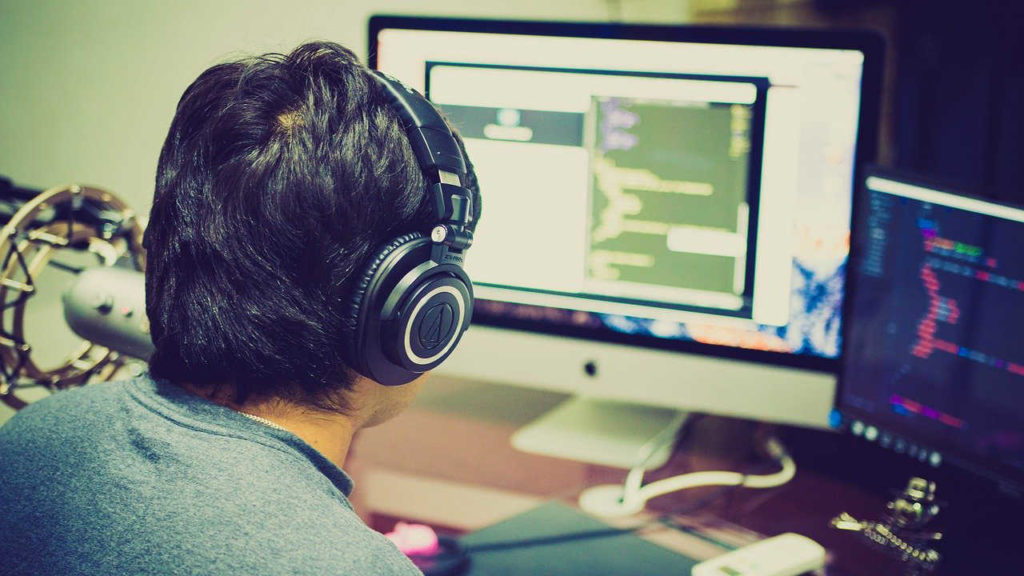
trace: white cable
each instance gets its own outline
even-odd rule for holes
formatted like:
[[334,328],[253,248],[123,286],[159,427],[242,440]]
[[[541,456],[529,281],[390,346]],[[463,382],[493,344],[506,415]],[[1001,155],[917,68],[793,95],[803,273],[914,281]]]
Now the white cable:
[[766,449],[775,461],[780,464],[781,469],[774,474],[752,476],[734,472],[722,471],[713,471],[690,473],[660,480],[639,488],[634,492],[627,489],[623,495],[623,500],[643,506],[647,501],[660,496],[685,489],[708,486],[738,486],[761,489],[777,487],[789,482],[796,474],[796,465],[777,439],[771,437],[766,444]]
[[675,442],[676,434],[689,417],[688,413],[678,413],[669,425],[663,428],[661,432],[644,444],[639,451],[640,455],[639,462],[630,470],[624,483],[624,495],[640,491],[647,465],[656,453]]
[[[646,486],[642,486],[645,458],[641,464],[631,470],[623,486],[611,485],[596,486],[585,491],[580,495],[580,504],[583,509],[601,516],[620,516],[633,514],[642,510],[648,501],[654,498],[684,489],[709,486],[738,486],[761,489],[777,487],[789,482],[796,474],[796,464],[776,438],[770,438],[766,443],[766,449],[769,454],[781,467],[779,471],[772,474],[754,476],[725,471],[713,471],[689,473],[653,482]],[[665,439],[659,438],[652,441],[656,448]]]

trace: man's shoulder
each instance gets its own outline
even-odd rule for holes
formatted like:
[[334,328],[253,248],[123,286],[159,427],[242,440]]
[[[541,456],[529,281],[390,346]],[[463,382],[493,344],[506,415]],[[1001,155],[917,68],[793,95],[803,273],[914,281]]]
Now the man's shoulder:
[[[254,538],[241,546],[236,542],[230,542],[224,553],[235,556],[236,562],[247,564],[255,574],[340,574],[386,576],[414,576],[420,573],[408,559],[384,536],[368,527],[353,511],[329,507],[330,512],[334,517],[329,520],[299,513],[280,518],[281,522],[261,526],[260,534],[254,534]],[[213,562],[224,555],[214,550]],[[202,566],[196,566],[201,572]]]
[[22,409],[0,428],[0,441],[13,439],[27,435],[39,439],[68,428],[83,428],[91,426],[94,422],[108,419],[111,413],[122,411],[127,394],[128,380],[118,382],[106,382],[60,391],[39,400]]
[[[292,506],[282,505],[284,499],[259,499],[244,503],[230,513],[212,502],[192,501],[194,507],[208,506],[214,514],[192,517],[184,511],[173,518],[147,520],[140,525],[134,537],[125,542],[130,556],[138,557],[139,552],[147,552],[146,565],[156,573],[166,573],[176,569],[182,573],[296,575],[341,574],[375,576],[415,576],[420,573],[403,554],[381,534],[372,530],[350,509],[322,497],[318,498],[314,509],[300,496]],[[124,564],[108,566],[112,573],[136,573],[140,566]],[[290,493],[285,486],[281,492]]]
[[[143,390],[135,390],[132,383],[97,384],[56,394],[28,407],[0,429],[0,481],[9,497],[0,501],[0,555],[12,574],[55,574],[73,571],[84,574],[136,573],[273,574],[372,574],[413,576],[419,572],[386,538],[366,526],[335,487],[297,454],[271,441],[263,445],[247,437],[217,434],[218,428],[203,429],[195,422],[174,420],[151,407]],[[43,557],[32,552],[27,537],[67,554]]]
[[[296,505],[286,506],[282,502],[305,487],[281,487],[281,498],[214,499],[184,492],[176,495],[177,504],[171,505],[171,495],[153,500],[147,496],[148,507],[124,515],[113,507],[131,505],[117,503],[118,495],[89,508],[88,518],[61,519],[64,530],[54,533],[46,527],[17,522],[12,527],[0,519],[0,526],[13,531],[13,541],[0,541],[0,553],[10,574],[152,574],[189,573],[214,575],[261,574],[270,576],[336,574],[387,576],[416,576],[420,571],[382,535],[370,529],[351,509],[322,496],[298,497]],[[34,540],[62,554],[37,554],[23,537],[28,529],[35,533]],[[307,506],[315,499],[316,507]]]
[[[0,483],[6,483],[12,494],[17,485],[30,497],[46,492],[51,482],[60,478],[62,485],[69,485],[81,478],[92,477],[81,468],[91,462],[107,462],[107,451],[130,402],[125,382],[106,382],[58,392],[22,409],[0,428]],[[10,502],[0,502],[0,507],[11,506]],[[41,483],[47,483],[42,487],[31,489]],[[94,472],[98,467],[94,466],[87,471]]]

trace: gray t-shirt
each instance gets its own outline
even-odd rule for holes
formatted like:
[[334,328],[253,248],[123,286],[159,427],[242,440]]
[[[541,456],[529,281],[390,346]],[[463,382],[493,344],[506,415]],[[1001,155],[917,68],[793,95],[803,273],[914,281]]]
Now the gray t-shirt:
[[295,435],[260,424],[236,412],[189,393],[176,386],[144,377],[125,382],[96,384],[60,393],[27,407],[0,429],[0,573],[7,575],[101,575],[142,574],[277,575],[320,574],[343,575],[417,575],[421,574],[391,542],[362,523],[347,499],[353,484],[344,472]]

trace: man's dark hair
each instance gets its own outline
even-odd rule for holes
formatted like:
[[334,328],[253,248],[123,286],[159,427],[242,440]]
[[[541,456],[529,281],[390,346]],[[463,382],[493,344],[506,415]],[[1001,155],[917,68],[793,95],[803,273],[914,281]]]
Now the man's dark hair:
[[[351,51],[333,43],[309,43],[287,55],[273,54],[216,65],[202,73],[182,96],[159,159],[154,201],[145,237],[147,252],[146,287],[147,313],[156,350],[149,362],[152,376],[231,393],[239,404],[250,398],[279,397],[328,409],[345,409],[342,391],[350,387],[355,377],[342,352],[353,328],[344,315],[351,290],[372,249],[403,232],[428,231],[432,222],[424,178],[386,95]],[[472,173],[468,186],[477,188]]]

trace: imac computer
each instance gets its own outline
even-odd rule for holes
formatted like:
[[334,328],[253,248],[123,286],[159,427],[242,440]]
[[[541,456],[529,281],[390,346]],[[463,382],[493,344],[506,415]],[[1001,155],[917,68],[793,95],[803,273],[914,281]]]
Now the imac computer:
[[[834,398],[850,226],[851,200],[858,164],[874,158],[882,46],[879,38],[869,33],[474,20],[376,16],[370,20],[369,63],[420,91],[441,108],[463,137],[482,189],[483,216],[466,263],[477,297],[471,329],[440,372],[474,380],[541,388],[577,396],[546,423],[571,429],[590,422],[642,440],[672,422],[680,409],[825,428]],[[602,446],[589,431],[576,446],[593,453],[580,459],[612,464],[635,453]],[[516,445],[550,451],[573,443],[538,431],[518,435]]]
[[951,192],[949,188],[873,169],[857,202],[851,270],[851,291],[847,312],[847,342],[837,406],[848,430],[855,435],[934,467],[949,461],[995,480],[1008,494],[1024,495],[1024,298],[1024,262],[1019,255],[1024,242],[1024,210]]

